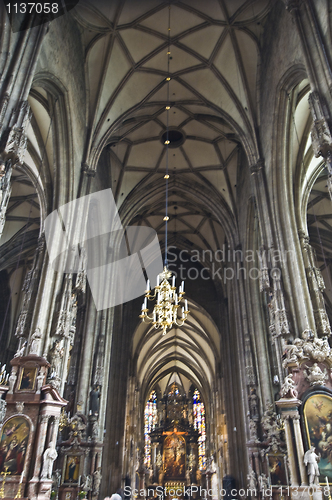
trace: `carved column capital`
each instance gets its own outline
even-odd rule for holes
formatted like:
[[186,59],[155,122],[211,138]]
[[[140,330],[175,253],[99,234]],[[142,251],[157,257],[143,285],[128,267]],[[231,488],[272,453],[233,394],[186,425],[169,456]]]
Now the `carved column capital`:
[[96,171],[88,165],[89,164],[85,162],[83,163],[82,164],[81,171],[86,174],[86,175],[90,177],[94,177],[96,173]]
[[263,168],[264,170],[264,161],[263,159],[259,159],[256,164],[251,165],[250,167],[250,171],[252,175],[259,173]]
[[283,0],[285,4],[287,10],[291,13],[292,13],[295,11],[299,10],[302,3],[302,0]]
[[50,417],[50,415],[40,415],[39,418],[40,423],[43,424],[47,424]]
[[309,241],[309,238],[305,230],[301,229],[299,229],[298,232],[299,238],[302,239],[308,239]]

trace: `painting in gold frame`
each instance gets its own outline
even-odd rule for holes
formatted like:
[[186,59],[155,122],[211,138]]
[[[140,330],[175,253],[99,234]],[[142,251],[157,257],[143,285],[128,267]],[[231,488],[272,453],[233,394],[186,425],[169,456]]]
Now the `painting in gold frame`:
[[314,446],[316,450],[316,454],[322,455],[318,464],[320,473],[320,482],[325,482],[326,475],[332,482],[332,398],[325,394],[318,394],[316,393],[307,399],[304,406],[304,419],[306,428],[309,447]]
[[64,483],[78,484],[78,482],[80,474],[80,456],[78,455],[66,455],[65,459],[64,470]]
[[21,377],[19,385],[18,390],[34,390],[35,383],[37,371],[37,368],[33,367],[24,367],[21,371]]
[[164,462],[165,478],[181,478],[185,477],[185,467],[186,445],[184,437],[175,433],[173,433],[165,438],[164,443]]
[[267,456],[268,466],[270,481],[270,486],[288,486],[287,471],[286,464],[284,455],[279,453],[268,453]]
[[22,416],[16,416],[7,420],[1,430],[0,443],[0,474],[6,470],[12,474],[10,475],[19,475],[23,472],[30,431],[30,425],[27,419]]

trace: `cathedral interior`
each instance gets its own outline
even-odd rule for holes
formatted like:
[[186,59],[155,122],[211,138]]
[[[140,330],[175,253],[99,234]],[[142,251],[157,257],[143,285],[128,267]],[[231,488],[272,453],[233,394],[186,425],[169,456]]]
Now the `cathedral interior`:
[[332,274],[332,0],[81,0],[44,3],[0,2],[0,498],[75,500],[101,500],[117,492],[123,499],[192,500],[253,499],[331,500],[332,474]]

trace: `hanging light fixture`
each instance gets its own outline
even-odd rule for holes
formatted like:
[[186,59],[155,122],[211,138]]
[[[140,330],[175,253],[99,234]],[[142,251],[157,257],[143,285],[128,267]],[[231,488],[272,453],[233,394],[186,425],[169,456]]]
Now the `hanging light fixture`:
[[[184,299],[184,305],[180,306],[185,294],[184,289],[184,280],[181,284],[177,294],[175,283],[175,276],[168,268],[167,250],[168,246],[168,182],[169,178],[168,157],[170,140],[169,139],[169,118],[170,102],[169,83],[171,79],[170,74],[170,59],[171,55],[170,46],[170,5],[169,7],[168,38],[168,47],[167,56],[168,68],[166,81],[167,89],[167,104],[165,108],[167,117],[166,128],[166,137],[164,144],[166,147],[166,171],[164,178],[166,182],[165,186],[166,198],[166,213],[163,219],[165,222],[165,256],[163,272],[157,276],[157,284],[153,294],[150,288],[150,282],[148,279],[144,300],[140,317],[145,323],[151,323],[157,329],[162,329],[164,336],[174,325],[182,327],[189,313],[187,299]],[[148,313],[148,300],[156,300],[151,316]],[[181,310],[181,315],[177,315],[179,310]]]

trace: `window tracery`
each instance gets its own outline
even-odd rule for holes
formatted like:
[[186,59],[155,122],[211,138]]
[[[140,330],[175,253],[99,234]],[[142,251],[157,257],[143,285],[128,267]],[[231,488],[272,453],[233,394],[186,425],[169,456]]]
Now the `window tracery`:
[[200,435],[198,439],[198,449],[199,469],[205,469],[206,465],[205,448],[206,437],[205,414],[205,406],[201,398],[200,392],[196,388],[193,395],[193,406],[194,426],[195,430],[198,430]]
[[147,402],[145,407],[144,418],[144,443],[145,457],[144,462],[145,466],[149,468],[151,464],[151,443],[150,432],[155,429],[157,421],[157,395],[156,391],[152,391]]

